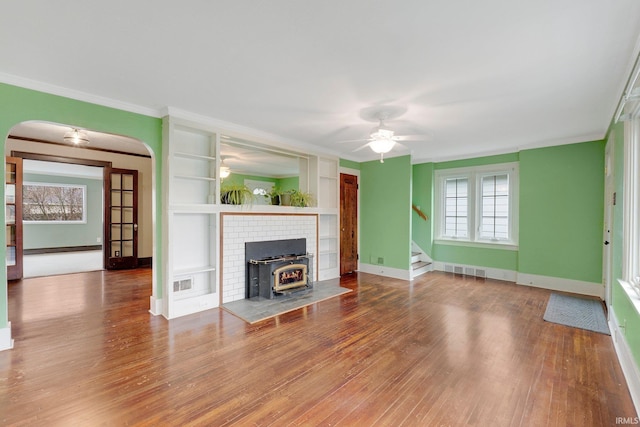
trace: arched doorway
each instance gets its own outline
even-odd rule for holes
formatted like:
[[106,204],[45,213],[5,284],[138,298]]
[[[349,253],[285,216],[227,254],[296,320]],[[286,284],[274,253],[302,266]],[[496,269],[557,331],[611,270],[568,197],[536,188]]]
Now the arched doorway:
[[[155,160],[151,151],[144,143],[133,138],[99,132],[85,131],[90,143],[80,146],[74,146],[64,141],[64,136],[74,128],[70,126],[36,121],[20,123],[11,129],[5,143],[5,156],[16,155],[22,158],[28,158],[37,162],[48,162],[52,164],[65,165],[64,169],[70,174],[72,166],[79,165],[86,167],[102,169],[109,165],[110,170],[133,170],[140,179],[139,214],[134,224],[138,235],[138,254],[141,266],[152,266],[152,262],[155,244],[153,231],[155,210],[153,192],[153,177],[155,169]],[[94,250],[98,247],[103,248],[106,260],[110,249],[105,234],[94,229],[90,232],[93,244],[78,245]],[[69,263],[83,264],[81,271],[86,271],[86,263],[79,263],[67,254],[63,256],[59,255],[57,259],[67,259]],[[105,185],[101,180],[100,191],[110,191],[110,187]],[[60,244],[62,251],[75,252]],[[108,211],[108,205],[100,205],[102,211]],[[63,272],[73,272],[72,268],[66,268]],[[105,221],[105,217],[100,215],[100,222]],[[104,230],[105,226],[101,223],[99,229]],[[101,200],[108,200],[103,196]],[[99,266],[104,269],[105,264]],[[32,246],[26,249],[33,250]]]

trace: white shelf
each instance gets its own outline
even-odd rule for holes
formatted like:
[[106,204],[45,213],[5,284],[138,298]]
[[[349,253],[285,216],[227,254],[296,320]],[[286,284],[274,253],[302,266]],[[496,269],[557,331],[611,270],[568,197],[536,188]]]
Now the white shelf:
[[197,267],[182,269],[178,269],[174,270],[173,275],[174,273],[174,278],[195,274],[207,272],[211,272],[216,270],[216,266],[203,266],[201,267]]
[[174,152],[173,155],[177,157],[200,160],[213,161],[217,160],[216,159],[215,157],[205,155],[189,153],[185,152]]
[[212,177],[200,176],[180,175],[174,175],[174,178],[184,179],[195,180],[205,181],[214,182],[216,181],[216,178]]
[[340,274],[337,268],[339,264],[339,214],[338,209],[328,209],[324,213],[319,215],[319,255],[318,260],[319,276],[322,280],[336,277]]

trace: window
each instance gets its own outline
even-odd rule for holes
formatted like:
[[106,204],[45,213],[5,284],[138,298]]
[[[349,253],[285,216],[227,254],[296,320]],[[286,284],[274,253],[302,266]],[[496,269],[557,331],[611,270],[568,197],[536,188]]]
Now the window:
[[464,238],[468,236],[468,178],[452,178],[445,181],[445,235],[458,238],[459,237]]
[[40,223],[86,223],[86,186],[82,185],[52,184],[48,183],[24,183],[23,188],[23,219],[25,222]]
[[625,157],[623,192],[623,257],[622,268],[623,280],[630,284],[638,295],[640,294],[640,169],[640,119],[636,119],[625,121],[624,128],[625,136],[624,159]]
[[502,164],[468,168],[437,170],[435,176],[436,187],[435,196],[435,216],[436,238],[440,240],[509,245],[517,245],[517,183],[518,163]]

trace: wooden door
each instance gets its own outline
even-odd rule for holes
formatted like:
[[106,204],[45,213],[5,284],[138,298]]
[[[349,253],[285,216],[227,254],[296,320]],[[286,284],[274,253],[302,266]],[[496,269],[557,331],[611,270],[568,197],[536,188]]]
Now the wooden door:
[[358,267],[358,230],[357,217],[358,187],[357,176],[346,174],[340,174],[340,275],[342,275],[356,271]]
[[138,266],[137,247],[138,226],[137,222],[138,206],[138,174],[137,170],[119,169],[113,168],[108,171],[108,178],[105,193],[106,199],[105,204],[107,208],[105,214],[105,237],[107,235],[105,253],[105,265],[107,269],[123,269],[134,268]]
[[17,157],[6,157],[5,196],[6,247],[7,280],[14,280],[21,279],[23,275],[23,239],[22,216],[22,159]]

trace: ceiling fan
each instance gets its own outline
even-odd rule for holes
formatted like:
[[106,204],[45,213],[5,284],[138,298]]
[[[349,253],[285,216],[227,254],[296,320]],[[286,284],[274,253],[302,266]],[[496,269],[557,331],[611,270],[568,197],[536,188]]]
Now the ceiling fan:
[[369,132],[369,138],[340,142],[346,142],[367,141],[368,142],[353,151],[358,151],[368,146],[374,152],[380,155],[380,162],[384,164],[384,154],[388,153],[397,145],[403,145],[397,143],[400,141],[408,141],[412,139],[423,139],[425,135],[395,135],[395,132],[384,122],[389,118],[387,114],[379,113],[375,117],[380,123]]

